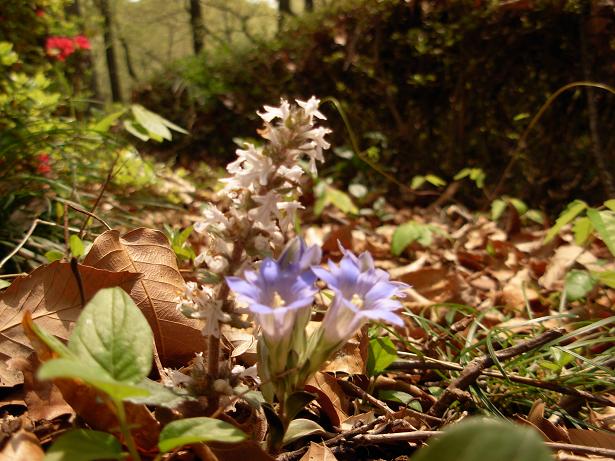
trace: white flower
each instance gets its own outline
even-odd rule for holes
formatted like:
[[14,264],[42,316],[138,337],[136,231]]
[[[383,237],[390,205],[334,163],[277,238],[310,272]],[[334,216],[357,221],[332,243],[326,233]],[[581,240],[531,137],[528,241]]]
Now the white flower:
[[227,171],[233,175],[220,181],[227,183],[227,189],[249,188],[254,190],[257,185],[265,186],[267,184],[269,175],[274,171],[274,166],[271,158],[264,155],[251,144],[249,144],[246,150],[237,149],[238,158],[227,166]]
[[284,120],[289,117],[290,109],[290,105],[286,100],[282,100],[280,107],[264,106],[265,112],[261,113],[257,112],[257,113],[265,122],[269,123],[276,118],[280,118]]
[[249,216],[252,217],[255,222],[267,224],[271,221],[272,217],[278,215],[277,204],[281,199],[280,195],[273,190],[269,190],[264,196],[260,195],[254,196],[252,198],[259,206],[249,211]]
[[317,110],[320,104],[320,100],[313,96],[307,101],[296,100],[297,104],[304,109],[305,113],[309,118],[311,124],[314,117],[318,118],[322,120],[326,120],[326,117],[322,113]]
[[305,209],[302,205],[296,201],[290,201],[288,202],[281,202],[277,204],[277,208],[286,212],[280,220],[280,226],[282,230],[286,231],[290,225],[294,224],[297,209]]

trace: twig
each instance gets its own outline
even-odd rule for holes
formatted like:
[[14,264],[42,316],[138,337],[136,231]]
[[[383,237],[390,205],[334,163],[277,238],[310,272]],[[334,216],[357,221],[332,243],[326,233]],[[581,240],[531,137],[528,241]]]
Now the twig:
[[581,445],[577,445],[564,443],[554,442],[544,442],[548,447],[554,450],[559,450],[568,451],[577,454],[585,454],[601,456],[605,457],[609,457],[615,459],[615,450],[611,449]]
[[36,227],[41,222],[37,217],[32,223],[30,227],[26,233],[24,237],[18,244],[0,263],[0,268],[16,254],[19,252],[19,251],[25,244],[31,236],[34,231]]
[[[119,158],[119,153],[115,158],[112,164],[109,169],[106,179],[94,203],[90,212],[84,210],[80,210],[85,214],[94,218],[105,225],[109,231],[110,228],[106,223],[99,218],[94,215],[94,213],[100,202],[113,176],[113,171],[117,162]],[[79,235],[80,239],[83,238],[84,231],[88,221],[87,217],[83,222],[79,231]]]
[[356,395],[358,395],[365,400],[388,415],[392,415],[394,412],[387,404],[376,398],[355,384],[348,381],[339,381],[340,387],[348,389]]
[[[502,379],[507,379],[512,382],[549,390],[563,394],[574,396],[590,401],[604,405],[614,407],[615,403],[604,397],[571,387],[556,383],[544,381],[509,373],[505,376],[498,371],[482,370],[480,374],[485,376]],[[426,360],[420,360],[396,361],[388,367],[391,370],[397,370],[404,371],[421,369],[430,370],[442,370],[463,371],[464,366],[451,362],[446,362],[433,359],[426,357]]]
[[[429,411],[429,415],[441,417],[451,404],[455,401],[465,396],[464,392],[470,385],[474,384],[485,368],[489,367],[495,363],[491,355],[485,355],[474,359],[467,365],[456,379],[452,381]],[[522,342],[511,347],[493,353],[498,360],[506,360],[524,353],[539,347],[553,340],[562,336],[566,332],[562,329],[550,330],[538,336]]]
[[85,294],[84,289],[82,278],[80,274],[79,267],[77,259],[73,257],[70,262],[71,269],[76,280],[79,292],[80,297],[81,307],[84,308],[86,304]]
[[387,443],[419,441],[425,440],[431,437],[441,435],[443,431],[414,431],[410,432],[391,433],[377,434],[362,434],[355,437],[354,441],[364,444],[370,444]]

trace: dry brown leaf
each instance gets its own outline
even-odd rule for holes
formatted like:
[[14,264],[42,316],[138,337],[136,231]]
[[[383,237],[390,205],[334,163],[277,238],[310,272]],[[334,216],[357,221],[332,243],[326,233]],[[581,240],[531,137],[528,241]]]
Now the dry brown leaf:
[[323,369],[322,372],[345,373],[351,375],[356,375],[365,374],[367,355],[368,340],[366,332],[361,331],[352,338],[337,352],[333,356]]
[[50,381],[40,381],[35,378],[35,372],[40,364],[36,356],[33,352],[28,358],[16,358],[10,360],[11,367],[19,369],[24,375],[23,397],[28,409],[29,416],[34,420],[46,420],[50,421],[59,416],[67,414],[74,414],[72,407],[65,401],[59,389]]
[[513,311],[519,312],[524,311],[526,304],[538,299],[538,293],[530,287],[531,281],[529,269],[522,269],[503,287],[501,295],[504,306]]
[[[69,263],[57,261],[36,269],[29,275],[17,278],[7,289],[0,294],[0,359],[5,360],[10,358],[27,357],[33,350],[22,329],[21,322],[25,310],[31,311],[36,323],[52,334],[64,340],[68,338],[70,329],[77,319],[82,308],[78,286]],[[86,303],[99,289],[120,286],[128,291],[141,275],[125,271],[120,272],[104,270],[83,265],[78,265],[83,285]],[[4,386],[7,381],[16,378],[12,376],[0,376],[0,384]],[[23,378],[19,372],[21,383]]]
[[143,277],[133,286],[129,293],[146,317],[154,333],[157,350],[163,364],[170,366],[183,364],[197,352],[204,350],[204,340],[197,321],[188,319],[176,310],[177,297],[184,292],[185,283],[178,269],[176,257],[165,235],[159,231],[143,228],[139,228],[121,236],[118,230],[109,230],[97,237],[84,261],[87,265],[112,271],[129,271],[142,273]]
[[348,418],[347,411],[349,404],[349,399],[338,383],[336,378],[326,373],[318,372],[310,378],[305,387],[306,391],[316,393],[318,396],[317,401],[333,426],[339,426],[342,421]]
[[583,429],[568,429],[571,443],[574,444],[607,449],[615,450],[615,434]]
[[550,258],[544,275],[539,280],[542,286],[549,290],[554,289],[558,286],[563,283],[564,276],[568,269],[576,262],[582,263],[590,266],[597,259],[582,247],[575,245],[563,245],[556,250],[554,255]]
[[45,456],[38,439],[34,434],[23,429],[22,429],[12,435],[12,436],[0,453],[0,461],[36,461],[43,460]]
[[207,443],[210,449],[220,461],[275,461],[275,459],[261,449],[258,443],[254,441],[246,441],[234,444],[216,443]]
[[324,445],[320,445],[310,441],[310,445],[308,450],[300,459],[300,461],[337,461],[337,459],[329,448]]
[[459,293],[459,281],[456,275],[445,268],[424,268],[417,271],[405,274],[398,280],[410,285],[416,292],[435,303],[441,303],[455,300]]
[[374,411],[370,411],[368,412],[359,414],[348,417],[346,420],[342,421],[341,426],[340,426],[343,431],[347,431],[352,429],[359,425],[366,425],[373,422],[376,418]]

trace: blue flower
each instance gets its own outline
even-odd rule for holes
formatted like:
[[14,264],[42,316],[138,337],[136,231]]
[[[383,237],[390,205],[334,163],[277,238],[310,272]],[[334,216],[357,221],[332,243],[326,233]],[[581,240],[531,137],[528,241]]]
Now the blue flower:
[[326,351],[330,351],[337,348],[350,339],[355,332],[365,323],[371,320],[384,322],[403,327],[403,320],[395,311],[402,307],[401,303],[392,297],[403,295],[403,290],[409,286],[400,282],[393,282],[389,280],[389,275],[386,271],[375,268],[373,259],[368,252],[364,252],[358,257],[351,252],[343,249],[344,255],[338,266],[329,260],[328,264],[329,270],[319,267],[312,268],[315,274],[326,283],[334,293],[334,298],[322,322],[322,333],[321,340]]
[[306,323],[309,318],[309,310],[314,301],[316,276],[309,268],[314,264],[319,264],[321,255],[320,248],[313,246],[308,248],[303,240],[297,238],[289,243],[278,260],[267,258],[262,262],[258,272],[248,270],[244,272],[243,277],[226,277],[227,283],[239,300],[247,303],[250,311],[254,314],[256,322],[261,327],[266,340],[271,343],[276,343],[284,339],[288,339],[296,323],[301,319],[300,323]]

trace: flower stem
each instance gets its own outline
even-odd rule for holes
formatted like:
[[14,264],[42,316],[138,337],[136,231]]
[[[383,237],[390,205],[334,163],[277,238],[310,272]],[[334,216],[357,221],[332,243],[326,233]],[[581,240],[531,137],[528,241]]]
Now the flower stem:
[[118,421],[119,421],[120,430],[124,439],[127,448],[133,461],[141,461],[141,458],[136,447],[135,443],[130,430],[127,423],[126,414],[123,402],[120,400],[115,400],[114,398],[113,402],[116,408]]

